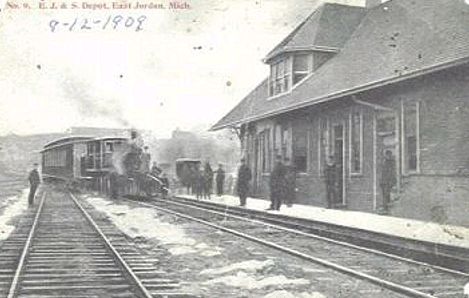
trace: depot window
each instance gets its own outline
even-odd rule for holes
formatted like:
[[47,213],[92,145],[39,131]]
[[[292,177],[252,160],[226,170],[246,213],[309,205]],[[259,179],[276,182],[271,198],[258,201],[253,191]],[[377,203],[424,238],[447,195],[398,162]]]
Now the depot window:
[[412,103],[407,103],[403,105],[404,131],[404,157],[403,155],[405,169],[407,173],[418,172],[419,170],[419,102],[414,102]]
[[363,115],[361,110],[353,110],[350,114],[350,132],[349,137],[350,135],[350,174],[362,174],[363,149]]
[[270,172],[271,168],[271,145],[270,130],[266,129],[259,134],[258,141],[259,150],[258,151],[259,153],[260,167],[263,173],[267,173]]
[[319,120],[318,131],[319,135],[318,150],[318,173],[320,176],[323,175],[325,167],[329,153],[329,120],[326,118],[320,118]]
[[284,93],[290,90],[291,70],[291,57],[284,57],[271,65],[271,70],[269,82],[269,95],[272,96]]
[[293,85],[297,84],[305,78],[309,74],[310,64],[310,59],[311,55],[307,54],[299,54],[294,56],[293,61]]
[[308,164],[307,155],[308,140],[307,137],[307,129],[304,127],[299,127],[293,130],[293,163],[297,172],[301,172],[303,173],[307,172],[307,162]]

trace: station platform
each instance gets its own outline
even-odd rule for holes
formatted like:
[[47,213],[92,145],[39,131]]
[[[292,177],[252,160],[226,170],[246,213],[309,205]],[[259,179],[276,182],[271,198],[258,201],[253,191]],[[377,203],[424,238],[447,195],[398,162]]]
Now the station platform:
[[[355,211],[330,209],[306,205],[295,204],[291,207],[282,204],[280,211],[265,210],[270,206],[270,201],[253,198],[248,198],[247,203],[245,208],[263,212],[296,218],[310,220],[373,232],[413,240],[469,249],[469,228],[415,220]],[[239,198],[234,196],[229,195],[217,196],[213,194],[208,202],[231,206],[239,206]],[[177,196],[189,199],[198,200],[192,195],[183,195],[179,194]]]

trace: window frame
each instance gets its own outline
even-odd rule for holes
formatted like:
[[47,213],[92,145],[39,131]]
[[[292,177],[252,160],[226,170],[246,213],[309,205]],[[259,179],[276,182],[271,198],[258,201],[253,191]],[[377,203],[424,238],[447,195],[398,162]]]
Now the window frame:
[[[304,79],[306,79],[311,72],[311,66],[312,54],[310,53],[300,53],[296,54],[292,54],[292,88],[297,85],[301,83]],[[305,56],[306,62],[306,70],[295,70],[295,60],[300,56]],[[298,75],[296,74],[303,75],[305,76],[296,82],[295,81],[295,75]]]
[[260,165],[259,163],[260,169],[262,174],[266,174],[270,173],[272,166],[271,149],[270,138],[271,140],[270,133],[270,129],[266,129],[260,132],[259,132],[258,136],[259,144],[258,142],[260,157]]
[[[324,177],[324,171],[325,163],[330,152],[330,121],[329,117],[319,117],[318,120],[318,173],[319,177]],[[324,140],[324,147],[323,144],[323,138]],[[323,123],[325,125],[323,128]]]
[[[291,136],[292,140],[292,154],[291,159],[292,163],[295,167],[297,173],[300,174],[304,174],[308,173],[308,172],[310,161],[308,151],[309,153],[309,131],[306,126],[300,126],[302,125],[298,126],[292,126]],[[297,166],[296,161],[297,153],[296,155],[297,149],[296,142],[295,142],[297,139],[297,135],[300,130],[303,135],[304,139],[304,147],[305,145],[304,152],[305,164],[303,169],[300,170]],[[300,129],[303,128],[303,130]]]
[[[405,102],[403,101],[401,105],[401,114],[402,136],[402,147],[401,152],[402,163],[401,167],[404,175],[412,175],[421,173],[421,160],[420,153],[421,155],[420,144],[420,102],[418,99],[417,101]],[[415,141],[416,149],[415,147],[416,165],[416,169],[410,169],[409,164],[409,157],[407,145],[408,145],[408,138],[407,129],[408,125],[407,121],[406,112],[409,107],[412,107],[415,111]]]
[[[349,176],[351,177],[362,176],[364,171],[363,172],[364,148],[364,141],[363,137],[364,137],[363,109],[359,108],[353,108],[349,114],[349,155],[348,153],[349,161]],[[359,171],[355,171],[354,163],[354,148],[353,144],[354,128],[354,114],[359,113],[359,133],[358,137],[360,154],[359,155],[359,167],[360,167]]]
[[[269,98],[273,98],[282,95],[291,91],[292,85],[292,58],[290,54],[278,60],[274,63],[270,65],[270,72],[268,81],[268,85]],[[281,63],[283,66],[283,70],[280,76],[280,67]],[[277,91],[278,87],[281,90]]]

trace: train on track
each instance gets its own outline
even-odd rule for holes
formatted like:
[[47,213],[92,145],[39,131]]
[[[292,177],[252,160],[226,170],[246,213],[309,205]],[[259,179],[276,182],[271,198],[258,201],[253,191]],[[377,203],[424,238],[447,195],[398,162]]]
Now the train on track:
[[55,140],[46,144],[41,152],[42,158],[42,178],[47,181],[62,182],[73,188],[84,188],[98,191],[115,197],[120,196],[160,196],[166,192],[164,182],[158,177],[148,172],[148,166],[142,168],[143,145],[139,141],[137,131],[131,131],[130,137],[105,137],[71,136]]

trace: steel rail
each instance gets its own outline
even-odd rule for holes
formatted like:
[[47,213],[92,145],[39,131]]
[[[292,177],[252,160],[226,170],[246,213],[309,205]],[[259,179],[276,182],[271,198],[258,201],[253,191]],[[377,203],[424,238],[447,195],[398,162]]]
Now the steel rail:
[[120,264],[125,270],[137,287],[139,291],[143,294],[143,297],[148,298],[153,298],[152,294],[147,290],[143,284],[130,267],[115,248],[107,237],[102,231],[86,210],[82,206],[71,192],[68,193],[76,205],[84,215],[87,220],[100,236],[103,240],[108,248],[116,258]]
[[14,277],[9,290],[7,298],[12,298],[17,296],[17,291],[19,287],[19,282],[22,271],[23,271],[25,262],[29,252],[34,235],[37,228],[38,223],[43,207],[46,195],[46,192],[44,192],[41,198],[40,204],[37,211],[30,231],[24,247],[17,267],[15,273]]
[[[274,224],[268,223],[258,219],[251,219],[227,213],[240,212],[242,211],[230,211],[230,206],[223,212],[212,210],[202,207],[193,205],[192,202],[187,204],[183,202],[178,202],[156,199],[156,201],[178,205],[217,214],[236,219],[247,221],[252,223],[261,224],[265,226],[307,237],[339,245],[377,255],[405,262],[416,265],[429,267],[443,272],[469,278],[469,273],[434,265],[428,263],[407,258],[384,252],[377,250],[329,238],[289,228]],[[219,208],[223,208],[223,205],[217,204]],[[250,215],[248,211],[246,215]]]
[[424,298],[438,298],[435,296],[421,292],[411,288],[401,285],[352,269],[346,267],[332,262],[303,253],[293,249],[288,248],[270,241],[263,240],[259,238],[228,228],[200,219],[175,211],[165,208],[142,202],[138,202],[126,199],[127,201],[146,206],[170,214],[206,225],[221,231],[223,231],[251,241],[289,254],[296,257],[312,262],[337,271],[344,273],[351,276],[365,280],[393,291],[413,297]]

